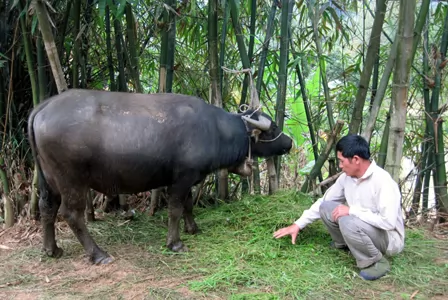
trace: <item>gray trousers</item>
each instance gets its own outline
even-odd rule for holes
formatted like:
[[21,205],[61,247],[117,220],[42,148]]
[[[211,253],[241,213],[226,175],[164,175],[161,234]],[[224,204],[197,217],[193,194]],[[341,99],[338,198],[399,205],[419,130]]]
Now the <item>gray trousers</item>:
[[365,268],[380,260],[386,252],[388,245],[388,238],[387,231],[380,229],[369,224],[354,216],[346,216],[339,218],[338,222],[334,222],[332,218],[332,212],[340,203],[332,201],[324,201],[320,207],[320,215],[323,222],[326,226],[337,248],[341,248],[345,246],[349,247],[350,251],[355,258],[358,268]]

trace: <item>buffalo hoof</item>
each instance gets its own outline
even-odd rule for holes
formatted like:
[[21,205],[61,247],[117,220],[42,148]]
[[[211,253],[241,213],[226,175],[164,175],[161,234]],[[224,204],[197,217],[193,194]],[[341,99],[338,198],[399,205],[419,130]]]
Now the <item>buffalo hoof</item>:
[[93,264],[98,265],[105,265],[110,263],[113,262],[113,258],[108,255],[109,254],[102,254],[104,253],[92,256],[90,260]]
[[185,226],[185,230],[184,231],[189,234],[193,234],[191,235],[197,234],[202,232],[200,228],[199,230],[199,228],[196,224],[193,226],[189,226],[191,227]]
[[168,247],[171,251],[175,252],[179,252],[179,253],[183,252],[187,252],[189,251],[187,247],[180,241],[177,242],[173,243],[172,243],[168,245]]
[[55,249],[45,249],[44,247],[43,251],[47,256],[55,258],[59,258],[63,255],[63,251],[61,248],[57,247],[53,248]]

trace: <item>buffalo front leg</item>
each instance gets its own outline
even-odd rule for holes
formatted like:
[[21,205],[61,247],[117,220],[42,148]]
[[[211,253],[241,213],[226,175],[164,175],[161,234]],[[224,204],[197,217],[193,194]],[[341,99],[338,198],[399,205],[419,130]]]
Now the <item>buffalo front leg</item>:
[[71,189],[62,194],[62,199],[61,212],[64,218],[67,222],[75,235],[84,248],[91,262],[95,264],[107,264],[113,261],[112,259],[107,253],[100,249],[91,236],[88,231],[85,222],[84,213],[86,205],[86,198],[87,189],[74,190],[72,187]]
[[190,234],[195,234],[200,232],[200,230],[197,225],[197,224],[194,219],[193,212],[193,206],[194,206],[192,194],[190,189],[184,203],[184,212],[183,214],[185,226],[184,228],[185,232],[189,233]]
[[49,190],[45,191],[40,190],[41,195],[39,201],[39,208],[41,216],[41,221],[43,229],[43,251],[49,256],[58,258],[62,256],[63,250],[57,246],[55,238],[55,222],[57,215],[61,202],[60,196],[55,194]]
[[168,232],[166,246],[171,250],[175,252],[187,252],[189,248],[185,247],[180,239],[179,227],[180,223],[184,209],[184,203],[187,191],[182,191],[171,188],[169,192],[168,209]]

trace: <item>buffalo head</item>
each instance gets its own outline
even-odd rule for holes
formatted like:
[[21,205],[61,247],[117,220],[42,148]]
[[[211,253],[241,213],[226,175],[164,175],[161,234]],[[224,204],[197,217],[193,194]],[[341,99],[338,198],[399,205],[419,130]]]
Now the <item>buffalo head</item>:
[[242,118],[245,122],[248,129],[251,133],[251,151],[252,155],[260,157],[268,157],[286,154],[291,150],[293,141],[290,137],[286,135],[268,115],[256,110],[250,109],[242,114]]

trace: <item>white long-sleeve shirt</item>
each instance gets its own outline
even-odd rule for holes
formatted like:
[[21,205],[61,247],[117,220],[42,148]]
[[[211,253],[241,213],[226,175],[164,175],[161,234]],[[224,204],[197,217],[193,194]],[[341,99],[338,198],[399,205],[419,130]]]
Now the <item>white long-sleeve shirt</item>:
[[349,214],[356,217],[373,226],[387,231],[389,240],[388,248],[386,254],[391,255],[401,252],[404,247],[404,240],[405,236],[404,223],[401,210],[401,195],[398,186],[389,173],[372,161],[365,173],[361,178],[355,178],[348,176],[344,173],[336,180],[335,184],[328,189],[322,198],[318,199],[308,210],[305,210],[300,218],[294,222],[301,230],[314,221],[320,219],[319,207],[323,201],[336,201],[342,204],[346,201],[349,208]]

